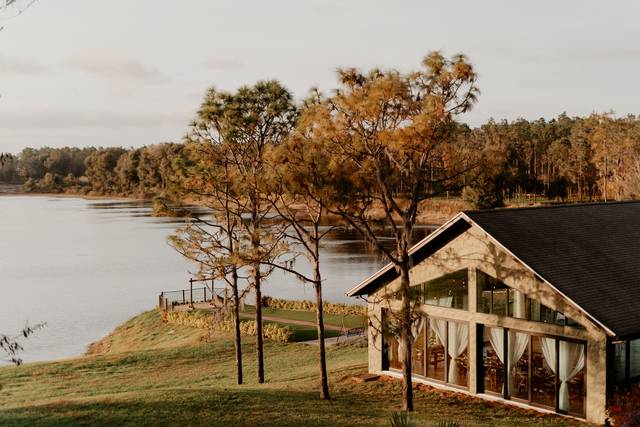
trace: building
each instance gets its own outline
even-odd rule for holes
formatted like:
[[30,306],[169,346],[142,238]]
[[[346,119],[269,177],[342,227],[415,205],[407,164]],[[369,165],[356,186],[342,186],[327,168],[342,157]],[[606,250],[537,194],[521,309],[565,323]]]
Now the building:
[[[409,279],[420,295],[419,315],[413,326],[415,341],[412,352],[414,377],[439,387],[453,388],[472,395],[574,416],[598,423],[605,422],[607,398],[617,387],[640,379],[640,201],[531,208],[461,212],[410,249],[413,263]],[[391,296],[401,282],[393,265],[388,265],[348,292],[349,296],[367,296],[369,312],[369,372],[399,375],[401,367],[399,341],[384,325],[393,321],[393,313],[398,307]]]

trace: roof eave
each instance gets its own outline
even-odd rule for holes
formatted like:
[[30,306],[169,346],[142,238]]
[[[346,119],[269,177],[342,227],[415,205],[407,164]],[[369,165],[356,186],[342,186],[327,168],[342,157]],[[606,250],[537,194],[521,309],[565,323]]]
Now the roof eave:
[[[453,224],[459,220],[463,216],[463,212],[460,212],[443,224],[427,236],[410,248],[409,253],[410,256],[433,240],[441,234]],[[395,267],[393,263],[390,262],[353,288],[346,292],[347,296],[351,297],[364,295],[364,293],[359,293],[359,291],[373,284],[377,280]]]

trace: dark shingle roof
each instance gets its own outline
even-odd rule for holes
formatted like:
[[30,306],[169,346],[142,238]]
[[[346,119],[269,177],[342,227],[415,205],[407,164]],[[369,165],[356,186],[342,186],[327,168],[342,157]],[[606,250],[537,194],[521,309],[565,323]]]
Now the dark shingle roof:
[[485,211],[467,211],[466,215],[518,258],[619,337],[640,335],[640,202],[616,202],[575,205],[563,205],[541,208],[504,209]]

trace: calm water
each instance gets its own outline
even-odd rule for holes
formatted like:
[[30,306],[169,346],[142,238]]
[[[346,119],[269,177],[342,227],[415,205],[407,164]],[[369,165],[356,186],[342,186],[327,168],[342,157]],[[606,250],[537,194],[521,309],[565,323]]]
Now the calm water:
[[[93,201],[69,198],[2,196],[0,200],[0,333],[16,333],[27,323],[47,322],[47,327],[25,342],[23,357],[26,362],[53,359],[81,355],[89,344],[110,332],[113,328],[134,315],[154,307],[159,291],[186,288],[195,266],[186,261],[167,244],[166,238],[181,224],[181,220],[150,217],[151,207],[145,203],[113,201]],[[344,293],[380,267],[380,259],[366,250],[361,240],[353,232],[331,232],[322,249],[322,260],[324,295],[327,300],[339,302],[357,302],[346,297]],[[263,292],[270,296],[295,299],[314,299],[313,289],[284,274],[274,273],[264,285]],[[425,227],[418,230],[416,238],[424,236],[430,228]]]

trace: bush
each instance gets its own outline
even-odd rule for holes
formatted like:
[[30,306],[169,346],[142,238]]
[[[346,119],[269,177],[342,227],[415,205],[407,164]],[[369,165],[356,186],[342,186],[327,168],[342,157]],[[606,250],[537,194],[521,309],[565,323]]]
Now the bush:
[[[295,300],[277,299],[266,296],[262,298],[262,305],[269,308],[290,310],[307,311],[316,311],[316,304],[307,300]],[[352,315],[361,316],[366,315],[366,307],[358,305],[350,305],[338,303],[323,302],[323,312],[326,313],[342,315]]]
[[412,422],[408,413],[408,412],[403,411],[401,412],[392,412],[390,419],[390,423],[391,427],[414,427],[417,425],[413,422]]
[[632,427],[640,426],[640,386],[637,386],[628,390],[616,390],[612,398],[608,404],[608,414],[615,426]]
[[[234,322],[232,318],[228,317],[217,319],[210,313],[199,311],[182,311],[178,312],[168,312],[165,320],[169,323],[203,329],[207,329],[218,332],[234,332]],[[263,325],[263,335],[265,339],[278,342],[291,342],[294,336],[293,332],[290,328],[277,325],[277,324],[268,323]],[[255,320],[250,321],[240,321],[240,331],[242,335],[249,336],[257,336],[257,324]]]

